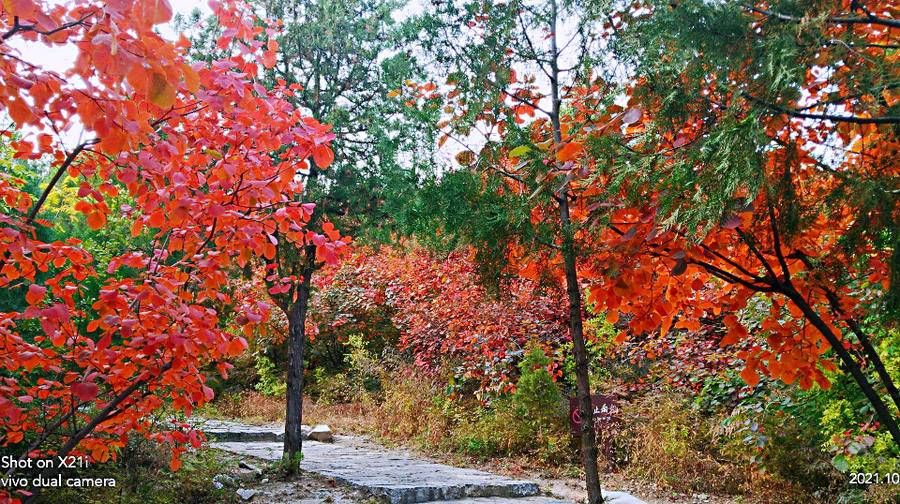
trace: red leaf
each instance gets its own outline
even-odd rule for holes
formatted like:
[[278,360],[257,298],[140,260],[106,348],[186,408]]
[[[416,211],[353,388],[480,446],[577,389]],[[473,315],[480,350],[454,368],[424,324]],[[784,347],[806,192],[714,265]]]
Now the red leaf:
[[29,287],[25,297],[28,304],[33,305],[37,304],[42,301],[45,295],[47,288],[36,284],[31,284]]
[[71,391],[80,401],[84,402],[92,400],[97,397],[99,390],[98,386],[94,383],[90,382],[78,382],[71,385]]
[[328,168],[334,160],[334,154],[331,148],[326,145],[318,145],[313,148],[313,158],[317,167],[320,168]]

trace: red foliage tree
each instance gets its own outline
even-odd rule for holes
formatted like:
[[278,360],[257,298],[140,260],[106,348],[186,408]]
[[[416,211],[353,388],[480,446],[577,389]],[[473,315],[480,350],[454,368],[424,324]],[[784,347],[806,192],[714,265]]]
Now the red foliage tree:
[[[241,335],[266,318],[270,305],[231,287],[234,266],[273,256],[276,240],[327,247],[332,240],[302,228],[312,208],[299,202],[302,186],[295,177],[311,157],[329,157],[328,130],[289,104],[290,89],[280,85],[270,92],[255,80],[260,66],[271,63],[271,51],[255,39],[264,30],[241,5],[212,3],[224,33],[217,44],[231,56],[208,64],[190,63],[185,57],[186,39],[172,44],[153,31],[153,26],[168,20],[172,13],[166,0],[126,2],[81,2],[68,6],[21,0],[3,3],[0,18],[3,33],[0,48],[0,103],[24,136],[18,140],[7,130],[18,159],[50,159],[54,175],[35,202],[21,189],[22,181],[3,175],[0,179],[3,212],[0,221],[0,287],[22,293],[24,307],[0,313],[0,364],[5,372],[0,387],[0,435],[5,446],[16,446],[23,458],[38,453],[87,454],[99,462],[112,457],[134,431],[174,444],[173,469],[179,466],[178,454],[185,443],[199,444],[198,434],[176,427],[154,433],[151,414],[167,403],[187,414],[214,396],[202,369],[213,363],[227,377],[227,359],[244,351],[247,343]],[[57,182],[67,175],[81,180],[76,207],[94,230],[104,226],[110,213],[119,212],[132,223],[131,235],[149,237],[149,248],[128,250],[100,266],[76,240],[43,242],[40,209]],[[67,75],[45,70],[19,47],[39,43],[77,50],[77,58]],[[87,140],[68,150],[62,141],[82,126]],[[110,209],[109,196],[126,194],[131,204]],[[90,279],[100,282],[99,294],[93,297],[85,282]],[[227,310],[242,314],[226,325]]]

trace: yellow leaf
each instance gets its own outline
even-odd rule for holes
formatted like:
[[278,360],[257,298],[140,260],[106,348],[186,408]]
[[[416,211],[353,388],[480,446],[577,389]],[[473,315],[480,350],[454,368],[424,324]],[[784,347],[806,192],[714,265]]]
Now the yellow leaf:
[[174,105],[176,98],[175,88],[169,83],[164,74],[155,71],[152,75],[149,92],[149,98],[151,102],[163,109],[168,109]]

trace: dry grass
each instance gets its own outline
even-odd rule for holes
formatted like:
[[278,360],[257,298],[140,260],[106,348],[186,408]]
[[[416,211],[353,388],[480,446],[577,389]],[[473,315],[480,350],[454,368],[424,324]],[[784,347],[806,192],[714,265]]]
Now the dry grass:
[[[279,423],[285,420],[285,401],[281,398],[273,398],[254,391],[246,391],[238,394],[224,395],[218,398],[213,404],[206,407],[200,414],[210,418],[237,419],[250,423]],[[350,432],[364,434],[374,434],[375,423],[372,419],[379,408],[360,402],[348,404],[326,405],[319,404],[307,398],[303,406],[303,420],[305,424],[328,424],[337,432]]]
[[260,423],[283,422],[285,417],[285,403],[283,399],[269,397],[255,391],[245,391],[238,394],[228,394],[221,396],[212,404],[205,407],[201,414],[206,417],[217,418],[238,419],[250,423]]
[[620,439],[627,454],[626,476],[656,483],[662,488],[681,493],[705,493],[748,496],[752,502],[767,503],[793,503],[820,502],[795,485],[730,458],[720,451],[710,420],[701,417],[677,397],[659,395],[646,397],[627,406],[624,411],[625,427]]

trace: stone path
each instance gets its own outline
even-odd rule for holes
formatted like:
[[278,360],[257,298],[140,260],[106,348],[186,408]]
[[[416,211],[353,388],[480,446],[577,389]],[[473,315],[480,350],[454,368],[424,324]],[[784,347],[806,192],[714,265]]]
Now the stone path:
[[[567,501],[541,496],[538,484],[472,469],[455,467],[423,460],[403,451],[387,449],[355,436],[335,436],[334,443],[323,443],[310,440],[304,441],[301,468],[384,498],[391,504],[407,504],[433,502],[444,502],[448,504],[572,504]],[[276,426],[250,426],[235,422],[207,421],[198,426],[213,440],[213,447],[238,454],[271,461],[281,460],[283,428]],[[615,504],[645,504],[629,495],[611,491],[607,502]],[[619,499],[626,496],[634,500]]]

